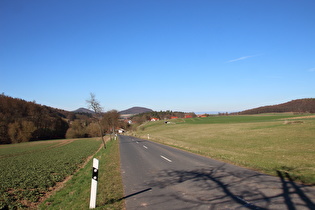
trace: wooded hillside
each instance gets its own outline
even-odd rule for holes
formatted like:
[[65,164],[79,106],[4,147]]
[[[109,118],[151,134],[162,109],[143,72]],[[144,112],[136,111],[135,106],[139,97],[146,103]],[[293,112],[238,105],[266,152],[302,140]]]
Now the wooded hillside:
[[[16,98],[14,98],[1,94],[0,97],[0,144],[5,144],[25,142],[37,140],[72,138],[93,137],[100,136],[100,130],[91,113],[76,113],[41,105]],[[113,110],[106,113],[102,113],[102,119],[101,124],[105,135],[106,132],[111,132],[118,127],[127,127],[127,125],[122,122],[118,122],[119,115],[117,111]]]
[[131,114],[139,114],[144,113],[151,112],[154,110],[142,107],[132,107],[132,108],[118,112],[122,115]]
[[239,114],[252,114],[271,113],[278,113],[287,112],[306,113],[315,113],[315,98],[305,98],[307,99],[302,99],[292,100],[292,101],[276,105],[266,106],[256,108],[243,111],[238,113]]
[[13,143],[26,142],[30,140],[49,139],[53,139],[64,138],[67,130],[69,126],[67,122],[62,118],[66,118],[66,111],[58,111],[46,106],[39,105],[34,102],[28,102],[24,100],[20,99],[13,98],[2,94],[0,97],[0,143]]

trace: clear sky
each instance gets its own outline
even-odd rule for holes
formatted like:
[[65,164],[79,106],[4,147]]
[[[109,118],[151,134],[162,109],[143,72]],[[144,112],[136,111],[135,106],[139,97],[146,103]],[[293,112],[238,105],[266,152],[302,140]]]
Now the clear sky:
[[85,101],[89,98],[90,92],[94,93],[106,111],[112,109],[122,110],[136,106],[142,106],[158,111],[162,110],[185,111],[239,111],[260,106],[278,104],[295,99],[315,97],[315,0],[85,0],[0,0],[0,92],[10,96],[70,111],[87,106]]

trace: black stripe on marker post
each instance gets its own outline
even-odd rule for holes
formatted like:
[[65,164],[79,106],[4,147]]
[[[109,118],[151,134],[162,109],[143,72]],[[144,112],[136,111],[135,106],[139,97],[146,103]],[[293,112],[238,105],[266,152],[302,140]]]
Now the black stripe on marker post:
[[92,179],[96,181],[98,181],[98,169],[94,167],[93,168],[92,175]]

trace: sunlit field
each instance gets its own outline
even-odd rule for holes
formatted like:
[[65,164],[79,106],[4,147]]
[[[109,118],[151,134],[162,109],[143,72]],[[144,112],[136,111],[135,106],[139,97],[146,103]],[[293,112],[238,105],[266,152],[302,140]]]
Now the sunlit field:
[[150,140],[156,141],[210,157],[270,174],[277,175],[277,171],[286,171],[296,180],[310,184],[315,184],[315,115],[295,115],[288,113],[286,114],[274,114],[239,116],[216,116],[204,118],[198,118],[170,120],[167,125],[164,121],[150,122],[140,127],[135,135],[137,135],[147,139],[149,134]]
[[0,146],[0,203],[0,209],[6,208],[13,209],[19,207],[34,207],[47,192],[53,190],[57,183],[62,181],[67,177],[75,172],[85,162],[87,158],[95,153],[101,147],[101,141],[96,139],[84,139],[80,140],[60,140],[42,141]]

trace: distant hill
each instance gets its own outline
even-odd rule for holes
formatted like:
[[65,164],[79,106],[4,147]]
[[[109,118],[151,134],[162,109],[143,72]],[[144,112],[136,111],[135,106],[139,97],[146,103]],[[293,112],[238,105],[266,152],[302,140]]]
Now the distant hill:
[[154,110],[142,107],[132,107],[132,108],[124,110],[119,112],[119,114],[124,115],[133,115],[142,113],[151,112]]
[[84,113],[93,114],[94,112],[88,109],[84,108],[80,108],[71,112],[78,113]]
[[305,99],[299,99],[276,105],[264,106],[239,112],[239,114],[251,114],[270,113],[276,113],[289,112],[308,113],[315,113],[315,98],[307,98]]

